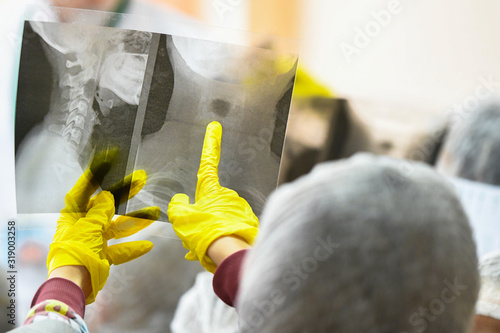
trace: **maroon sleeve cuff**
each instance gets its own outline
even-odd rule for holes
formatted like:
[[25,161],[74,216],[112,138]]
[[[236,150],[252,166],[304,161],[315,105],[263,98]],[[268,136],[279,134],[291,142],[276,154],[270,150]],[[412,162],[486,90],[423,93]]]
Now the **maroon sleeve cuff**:
[[85,311],[85,297],[81,288],[76,284],[70,280],[58,277],[55,277],[47,280],[40,286],[32,300],[31,307],[43,301],[51,299],[60,301],[66,304],[74,310],[79,315],[83,318]]
[[213,287],[216,294],[222,301],[231,306],[234,306],[238,290],[239,289],[240,275],[244,258],[248,251],[246,248],[245,250],[241,250],[234,253],[224,259],[217,268],[214,274],[213,283]]

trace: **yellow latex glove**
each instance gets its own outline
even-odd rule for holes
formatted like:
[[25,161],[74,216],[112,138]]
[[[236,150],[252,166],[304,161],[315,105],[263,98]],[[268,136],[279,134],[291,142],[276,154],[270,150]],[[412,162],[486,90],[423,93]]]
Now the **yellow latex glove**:
[[334,97],[334,96],[327,87],[319,82],[313,77],[311,75],[303,66],[299,64],[297,69],[295,83],[293,93],[294,97],[308,98],[313,97]]
[[[65,198],[65,205],[61,213],[47,259],[47,265],[49,274],[58,267],[71,265],[85,266],[90,273],[92,290],[86,301],[87,305],[94,301],[97,294],[103,287],[108,277],[111,264],[122,264],[143,255],[152,249],[153,245],[150,241],[136,241],[107,246],[107,240],[129,236],[148,226],[159,217],[160,211],[158,207],[148,207],[143,209],[112,220],[115,212],[114,196],[108,191],[103,191],[93,197],[92,196],[97,189],[104,175],[110,168],[110,163],[101,163],[96,166],[95,164],[85,171],[74,186],[67,194]],[[128,176],[114,190],[118,193],[128,190],[130,198],[139,192],[145,184],[147,176],[143,170],[139,170]]]
[[191,251],[185,257],[189,260],[198,260],[205,269],[213,273],[217,266],[207,255],[207,250],[213,241],[223,236],[233,235],[241,238],[251,245],[258,233],[259,222],[248,203],[233,190],[220,186],[218,175],[218,165],[220,158],[222,127],[218,122],[212,122],[207,127],[198,174],[195,203],[190,205],[189,198],[186,194],[176,194],[172,199],[169,205],[167,214],[175,232],[183,242],[184,247]]

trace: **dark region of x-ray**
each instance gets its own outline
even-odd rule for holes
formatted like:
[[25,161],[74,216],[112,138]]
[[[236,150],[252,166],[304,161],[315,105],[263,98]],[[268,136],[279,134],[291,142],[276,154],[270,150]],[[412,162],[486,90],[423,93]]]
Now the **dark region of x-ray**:
[[166,211],[171,198],[176,193],[186,193],[194,200],[196,178],[206,125],[213,120],[219,121],[223,126],[222,148],[219,172],[221,184],[235,190],[250,203],[256,214],[260,214],[266,198],[276,188],[297,61],[296,55],[263,48],[244,46],[185,37],[105,27],[31,21],[25,23],[19,73],[15,126],[16,164],[16,185],[18,213],[57,213],[64,205],[64,195],[74,184],[96,154],[111,148],[118,150],[111,169],[100,186],[107,189],[135,170],[145,169],[149,179],[143,190],[117,211],[121,214],[156,204],[162,209],[161,220],[167,221]]

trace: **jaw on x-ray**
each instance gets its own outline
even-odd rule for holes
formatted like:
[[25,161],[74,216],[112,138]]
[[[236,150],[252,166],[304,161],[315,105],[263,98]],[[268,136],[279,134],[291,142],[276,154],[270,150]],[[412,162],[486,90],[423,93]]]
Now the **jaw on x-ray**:
[[95,26],[30,21],[25,24],[21,57],[16,112],[16,182],[18,213],[56,213],[64,206],[64,195],[73,185],[96,153],[117,146],[118,153],[101,187],[107,189],[134,170],[145,169],[149,179],[143,190],[117,212],[124,213],[152,205],[160,206],[162,212],[160,220],[167,221],[166,211],[171,197],[177,193],[186,193],[194,200],[196,178],[206,125],[213,120],[219,121],[223,126],[222,148],[219,172],[221,184],[235,190],[250,203],[257,215],[261,212],[266,198],[276,187],[297,61],[297,55],[265,49],[170,35]]

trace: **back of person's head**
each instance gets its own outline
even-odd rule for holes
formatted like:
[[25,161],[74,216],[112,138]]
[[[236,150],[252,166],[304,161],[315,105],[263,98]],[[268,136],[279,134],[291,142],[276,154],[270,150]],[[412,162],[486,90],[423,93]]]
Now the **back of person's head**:
[[419,163],[411,164],[385,157],[359,155],[347,160],[319,165],[309,174],[290,184],[282,186],[269,200],[261,219],[262,231],[245,264],[238,303],[242,332],[372,332],[452,332],[457,333],[466,332],[472,316],[479,286],[476,251],[469,224],[459,201],[448,183],[432,169]]
[[444,173],[449,175],[490,184],[500,185],[500,100],[494,100],[480,106],[471,113],[461,118],[451,127],[438,163],[438,169]]

